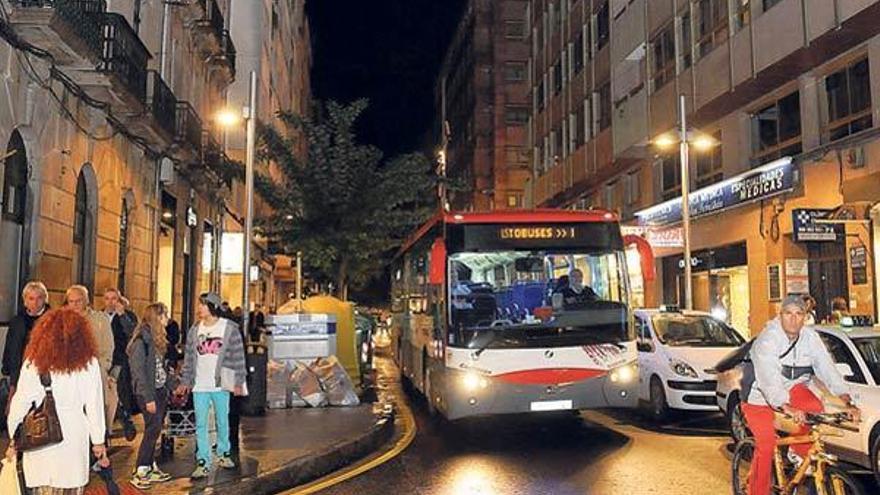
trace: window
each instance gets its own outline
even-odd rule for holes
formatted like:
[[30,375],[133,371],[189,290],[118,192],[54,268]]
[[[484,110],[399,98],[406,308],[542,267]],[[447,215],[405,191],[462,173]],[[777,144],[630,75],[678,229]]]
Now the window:
[[594,114],[591,101],[589,98],[585,98],[583,103],[584,121],[584,132],[583,132],[585,141],[590,139],[593,137],[594,127],[594,123],[593,116]]
[[598,111],[599,111],[598,121],[599,131],[601,131],[609,127],[612,121],[611,108],[611,103],[610,82],[600,87],[598,91],[599,105]]
[[609,209],[616,209],[619,205],[617,204],[616,197],[617,182],[616,181],[606,185],[604,189],[604,195],[603,202],[605,207]]
[[661,185],[662,199],[667,200],[672,199],[681,195],[681,185],[680,162],[678,154],[672,154],[662,158],[660,163],[661,173]]
[[691,20],[690,13],[689,11],[685,11],[680,18],[681,22],[681,57],[682,69],[685,69],[691,66],[692,62],[692,53]]
[[839,363],[848,364],[853,372],[852,376],[845,377],[845,381],[862,384],[866,384],[866,379],[855,357],[845,343],[839,338],[823,332],[818,332],[821,338],[832,357],[835,363]]
[[627,174],[625,184],[625,197],[626,205],[629,206],[634,205],[638,203],[641,196],[639,171],[637,170]]
[[507,195],[507,206],[510,208],[523,208],[523,203],[524,194],[521,192],[509,192]]
[[601,50],[606,45],[609,40],[610,33],[609,2],[605,0],[596,15],[596,51]]
[[554,165],[556,165],[560,155],[564,155],[564,135],[561,129],[557,129],[553,134],[554,138],[554,146],[553,150],[554,154]]
[[574,117],[574,121],[572,130],[573,136],[574,150],[585,144],[586,134],[585,105],[583,103],[575,112]]
[[795,91],[791,94],[766,107],[762,108],[753,115],[752,120],[753,150],[752,165],[758,165],[783,156],[799,154],[801,150],[801,129],[799,103],[799,92]]
[[95,218],[97,210],[97,182],[92,166],[86,162],[82,168],[77,180],[75,199],[73,238],[74,255],[72,267],[72,278],[74,282],[85,286],[93,292],[94,278],[96,231],[96,225]]
[[576,38],[573,45],[572,55],[573,61],[572,59],[573,73],[578,74],[583,69],[584,63],[584,36],[582,31]]
[[[710,150],[699,152],[696,157],[696,186],[699,188],[712,184],[721,180],[723,176],[722,171],[722,147],[720,144],[715,146]],[[721,132],[719,131],[712,136],[720,143],[721,141]]]
[[763,0],[763,11],[765,12],[767,11],[781,1],[782,0]]
[[592,42],[591,38],[592,32],[592,24],[589,22],[587,22],[582,29],[584,44],[585,60],[591,60],[592,56]]
[[3,224],[0,239],[0,321],[7,322],[15,315],[21,301],[20,290],[24,282],[29,278],[27,262],[23,262],[22,256],[29,241],[25,210],[28,191],[28,160],[27,151],[21,135],[17,129],[12,131],[8,142],[0,186],[2,201],[2,214]]
[[674,77],[675,73],[675,56],[674,25],[670,24],[657,34],[651,42],[652,52],[653,56],[652,61],[652,78],[654,91],[662,87]]
[[751,5],[750,0],[734,0],[733,12],[734,26],[736,31],[742,30],[750,24],[751,16]]
[[504,63],[504,77],[506,82],[517,82],[522,81],[526,78],[527,64],[528,63],[520,61],[514,61]]
[[2,218],[20,225],[24,225],[27,187],[28,164],[23,140],[18,130],[14,130],[7,145],[7,157],[4,162],[2,190]]
[[525,124],[528,120],[528,109],[525,107],[519,107],[507,106],[505,109],[505,121],[507,125],[519,126]]
[[525,21],[507,20],[505,23],[505,38],[510,39],[521,40],[525,38]]
[[553,92],[554,96],[560,94],[563,84],[562,59],[559,59],[554,65],[552,69],[553,75]]
[[698,5],[698,29],[697,50],[700,57],[705,56],[722,43],[728,39],[728,19],[727,0],[699,0]]
[[539,112],[544,109],[544,86],[543,79],[539,80],[535,95],[536,99],[536,105]]
[[825,80],[825,87],[827,99],[827,123],[823,130],[823,135],[827,141],[833,141],[868,128],[872,127],[871,101],[869,68],[868,59],[864,58],[828,76]]

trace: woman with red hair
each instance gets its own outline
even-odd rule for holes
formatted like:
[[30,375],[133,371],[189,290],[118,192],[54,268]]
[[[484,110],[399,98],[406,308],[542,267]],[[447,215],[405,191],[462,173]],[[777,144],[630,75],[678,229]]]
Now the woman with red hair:
[[[102,383],[94,338],[85,318],[72,310],[64,308],[47,312],[36,324],[25,352],[25,362],[20,375],[17,391],[11,401],[7,422],[10,435],[17,429],[33,404],[42,404],[46,392],[40,381],[40,374],[47,374],[51,380],[51,387],[63,436],[62,442],[23,453],[23,466],[26,485],[34,495],[81,495],[89,478],[89,441],[93,445],[92,450],[100,462],[106,462],[106,451],[104,443],[105,425]],[[15,454],[11,449],[6,455]]]

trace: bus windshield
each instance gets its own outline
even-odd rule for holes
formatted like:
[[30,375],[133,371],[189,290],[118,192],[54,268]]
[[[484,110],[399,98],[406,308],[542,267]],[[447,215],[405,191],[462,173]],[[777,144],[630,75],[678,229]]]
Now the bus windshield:
[[476,341],[481,348],[508,348],[566,346],[621,342],[631,340],[629,320],[628,291],[623,253],[617,250],[608,252],[501,251],[463,252],[450,255],[448,269],[448,289],[449,345],[454,346],[473,346]]

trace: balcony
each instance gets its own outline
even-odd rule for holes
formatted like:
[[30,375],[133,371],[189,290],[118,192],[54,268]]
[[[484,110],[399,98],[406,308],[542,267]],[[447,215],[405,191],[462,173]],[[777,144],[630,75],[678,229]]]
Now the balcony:
[[131,118],[126,123],[134,133],[147,139],[151,144],[164,148],[174,140],[175,132],[177,99],[171,90],[162,79],[157,71],[147,71],[146,88],[145,112]]
[[[109,86],[102,84],[98,86],[101,90],[94,91],[92,96],[112,104],[118,104],[126,111],[141,107],[146,100],[147,86],[147,63],[150,56],[147,49],[123,16],[115,13],[104,13],[103,16],[101,54],[100,59],[96,67],[98,73],[106,77]],[[105,87],[109,94],[102,94]]]
[[195,40],[197,46],[204,56],[219,55],[222,50],[222,41],[225,29],[225,21],[219,6],[216,0],[197,0],[195,3],[201,7],[202,14],[194,23]]
[[176,145],[177,157],[184,160],[195,161],[201,160],[202,154],[202,122],[193,108],[188,102],[182,101],[177,101],[175,108],[175,124],[174,141]]
[[12,29],[23,41],[49,53],[58,66],[92,67],[97,63],[103,41],[102,16],[106,9],[105,0],[11,0],[12,7],[8,21]]
[[236,72],[236,50],[231,36],[228,30],[224,30],[221,43],[221,49],[218,55],[211,56],[209,61],[214,68],[220,73],[228,85],[234,81]]

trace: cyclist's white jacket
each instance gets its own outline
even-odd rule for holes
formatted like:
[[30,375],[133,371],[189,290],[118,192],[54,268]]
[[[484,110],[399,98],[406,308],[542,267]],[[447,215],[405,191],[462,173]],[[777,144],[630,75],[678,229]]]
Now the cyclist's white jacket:
[[777,408],[789,403],[789,390],[797,384],[809,381],[811,376],[802,376],[792,380],[783,375],[782,366],[812,367],[814,375],[822,381],[834,395],[838,395],[849,392],[849,388],[816,330],[807,324],[801,329],[800,336],[794,348],[783,359],[779,357],[791,346],[791,342],[785,333],[778,318],[769,321],[754,343],[750,352],[755,372],[755,381],[747,402],[756,405],[769,405]]

